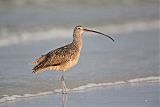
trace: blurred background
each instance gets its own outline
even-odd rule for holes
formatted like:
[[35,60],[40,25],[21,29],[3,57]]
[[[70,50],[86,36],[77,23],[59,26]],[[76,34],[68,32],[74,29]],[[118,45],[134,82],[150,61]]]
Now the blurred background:
[[53,49],[64,45],[72,41],[72,36],[73,28],[77,25],[81,25],[88,28],[103,32],[113,37],[115,41],[114,45],[110,40],[102,36],[89,33],[83,34],[83,47],[80,59],[77,65],[71,69],[65,74],[68,87],[71,88],[91,83],[99,83],[121,81],[126,81],[131,79],[159,76],[158,48],[159,32],[160,28],[159,23],[159,0],[0,0],[0,98],[7,96],[18,95],[33,94],[41,92],[52,91],[55,89],[60,88],[60,75],[61,73],[50,71],[38,74],[32,74],[32,67],[31,62],[41,55],[46,53]]
[[[0,37],[13,36],[20,36],[24,35],[24,32],[28,33],[33,32],[46,32],[46,30],[51,30],[59,28],[72,28],[78,24],[83,25],[88,27],[93,26],[108,26],[114,24],[120,24],[129,23],[137,21],[149,21],[158,20],[158,12],[159,0],[99,0],[64,0],[60,0],[62,1],[56,0],[0,0]],[[18,35],[16,34],[19,33]]]

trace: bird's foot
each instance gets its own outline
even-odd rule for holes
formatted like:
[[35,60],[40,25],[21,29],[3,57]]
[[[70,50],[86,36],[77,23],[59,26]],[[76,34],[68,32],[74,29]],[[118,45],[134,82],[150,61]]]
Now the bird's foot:
[[70,93],[70,89],[66,89],[63,91],[62,89],[62,94],[69,94]]

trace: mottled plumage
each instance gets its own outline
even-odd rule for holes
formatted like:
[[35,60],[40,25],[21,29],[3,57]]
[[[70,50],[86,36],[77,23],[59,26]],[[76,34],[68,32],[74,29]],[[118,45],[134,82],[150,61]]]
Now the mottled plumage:
[[[74,30],[73,37],[73,41],[69,44],[64,46],[51,51],[50,52],[46,54],[41,56],[40,58],[36,59],[36,61],[32,62],[34,64],[38,64],[32,69],[33,71],[33,73],[38,72],[44,70],[57,70],[64,71],[76,64],[78,60],[80,53],[80,52],[82,45],[82,40],[81,33],[83,32],[82,30],[83,28],[79,26],[77,26]],[[79,28],[81,29],[78,29]]]
[[37,65],[33,68],[33,72],[35,72],[43,70],[59,70],[64,71],[77,63],[79,57],[80,51],[81,50],[72,43],[70,44],[69,44],[65,46],[52,51],[51,51],[45,55],[41,55],[43,56],[39,58],[33,63],[38,63],[38,65]]

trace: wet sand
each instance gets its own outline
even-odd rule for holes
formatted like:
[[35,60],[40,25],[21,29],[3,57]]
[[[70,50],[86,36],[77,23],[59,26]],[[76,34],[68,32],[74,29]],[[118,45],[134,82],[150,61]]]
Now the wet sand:
[[158,107],[160,99],[159,98],[159,93],[160,83],[154,82],[142,82],[140,83],[127,83],[119,85],[108,86],[102,87],[92,88],[78,92],[70,92],[72,93],[65,95],[60,94],[62,93],[54,93],[50,95],[40,96],[28,98],[19,99],[15,101],[8,102],[0,104],[0,107]]

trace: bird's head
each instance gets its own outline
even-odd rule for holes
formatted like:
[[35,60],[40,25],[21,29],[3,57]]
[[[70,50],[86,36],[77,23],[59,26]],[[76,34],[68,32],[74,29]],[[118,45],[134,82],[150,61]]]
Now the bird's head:
[[103,35],[109,38],[114,42],[114,39],[111,37],[103,33],[97,31],[84,28],[81,26],[76,26],[74,30],[75,33],[79,33],[82,34],[84,32],[91,32]]
[[84,32],[84,28],[81,26],[76,26],[74,30],[76,32],[82,34]]

